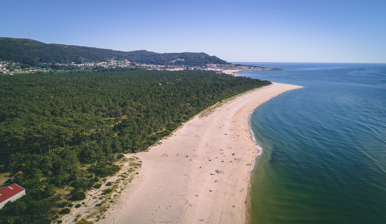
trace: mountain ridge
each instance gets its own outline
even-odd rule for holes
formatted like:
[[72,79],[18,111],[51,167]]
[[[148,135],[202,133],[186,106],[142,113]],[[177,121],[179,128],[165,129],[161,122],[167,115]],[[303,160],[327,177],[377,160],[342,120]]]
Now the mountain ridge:
[[120,51],[93,47],[70,45],[52,43],[54,44],[48,44],[35,40],[19,38],[12,38],[0,37],[0,60],[18,62],[26,65],[35,66],[50,63],[69,63],[73,62],[77,64],[94,61],[105,61],[110,59],[121,60],[127,60],[133,62],[148,64],[169,65],[177,65],[198,66],[208,64],[231,64],[215,56],[211,56],[202,52],[158,53],[146,50],[126,51]]

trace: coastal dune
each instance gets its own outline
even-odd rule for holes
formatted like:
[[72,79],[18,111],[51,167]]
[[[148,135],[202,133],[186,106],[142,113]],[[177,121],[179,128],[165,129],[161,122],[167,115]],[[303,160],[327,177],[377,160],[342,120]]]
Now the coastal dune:
[[245,223],[247,217],[248,191],[250,183],[250,174],[254,160],[261,152],[251,138],[248,127],[247,120],[251,111],[258,106],[281,93],[302,87],[288,84],[274,83],[273,84],[247,92],[206,110],[186,123],[171,136],[161,141],[158,145],[151,147],[149,151],[135,154],[142,160],[142,167],[130,185],[122,193],[116,204],[111,207],[101,223],[241,223]]

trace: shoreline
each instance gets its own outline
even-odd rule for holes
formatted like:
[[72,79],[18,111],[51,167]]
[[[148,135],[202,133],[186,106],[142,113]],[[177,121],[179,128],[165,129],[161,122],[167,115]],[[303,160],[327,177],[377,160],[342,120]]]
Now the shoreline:
[[142,160],[142,167],[130,185],[123,192],[117,203],[112,206],[106,214],[106,218],[100,221],[104,223],[162,223],[244,223],[248,221],[248,214],[250,199],[251,180],[255,164],[262,150],[254,140],[254,136],[250,129],[250,117],[252,113],[258,106],[281,93],[302,87],[293,85],[277,83],[272,83],[271,85],[246,92],[223,102],[208,111],[204,111],[187,122],[166,139],[161,140],[159,144],[150,148],[148,152],[142,152],[135,155]]
[[247,122],[248,126],[248,128],[251,140],[254,142],[258,152],[255,156],[253,160],[252,167],[250,170],[250,182],[248,186],[247,195],[245,199],[246,203],[246,209],[245,214],[246,212],[245,224],[249,224],[250,223],[251,205],[252,207],[251,200],[251,192],[253,180],[253,176],[256,166],[257,163],[263,151],[263,149],[259,142],[257,141],[252,129],[251,124],[251,119],[252,115],[257,108],[256,106],[250,113],[249,113]]

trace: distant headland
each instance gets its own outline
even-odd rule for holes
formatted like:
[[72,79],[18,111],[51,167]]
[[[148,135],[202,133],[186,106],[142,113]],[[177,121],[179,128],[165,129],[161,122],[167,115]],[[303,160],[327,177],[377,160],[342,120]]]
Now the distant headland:
[[279,70],[276,68],[271,68],[230,63],[215,56],[211,56],[205,53],[194,53],[190,52],[176,53],[159,53],[143,50],[125,52],[98,48],[58,44],[48,44],[29,39],[7,38],[0,38],[0,74],[7,74],[41,72],[64,70],[91,70],[111,68],[140,68],[150,70],[167,70],[171,71],[188,70],[204,70],[220,72],[231,70],[231,71],[250,70]]

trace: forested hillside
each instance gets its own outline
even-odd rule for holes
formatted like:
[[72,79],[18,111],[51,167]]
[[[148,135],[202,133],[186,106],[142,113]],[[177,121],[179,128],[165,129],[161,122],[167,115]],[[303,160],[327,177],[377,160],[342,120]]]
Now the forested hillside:
[[[180,125],[202,110],[222,100],[251,89],[270,84],[270,82],[243,77],[238,77],[201,71],[183,71],[179,72],[136,70],[108,70],[97,72],[43,73],[11,76],[0,76],[0,170],[15,173],[22,170],[15,182],[27,189],[27,196],[8,204],[0,212],[0,223],[7,223],[9,219],[17,223],[48,223],[59,211],[59,202],[66,200],[81,200],[85,192],[103,177],[114,173],[120,168],[112,163],[122,156],[121,153],[129,153],[144,150],[161,138],[168,135]],[[58,192],[66,186],[71,186],[71,195],[63,195]]]
[[161,54],[143,50],[127,52],[88,47],[75,46],[59,44],[46,44],[38,41],[26,39],[4,38],[0,38],[0,60],[18,62],[24,65],[35,66],[42,66],[43,64],[56,63],[69,63],[73,62],[77,63],[101,61],[105,61],[109,59],[123,60],[126,59],[129,61],[147,64],[168,65],[178,65],[199,66],[209,64],[230,64],[214,56],[210,56],[204,53],[165,53]]

